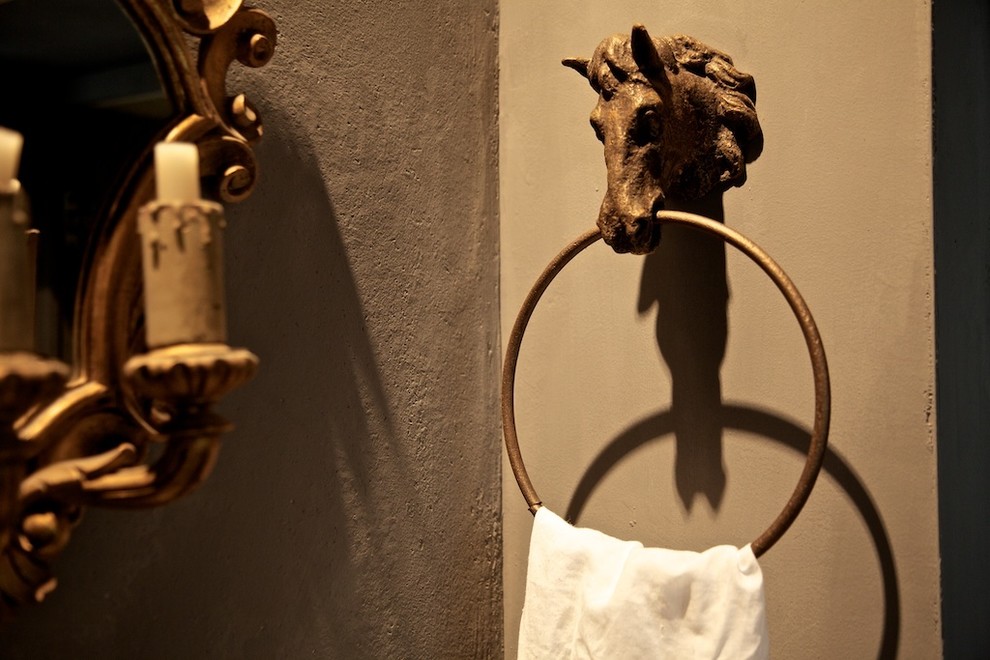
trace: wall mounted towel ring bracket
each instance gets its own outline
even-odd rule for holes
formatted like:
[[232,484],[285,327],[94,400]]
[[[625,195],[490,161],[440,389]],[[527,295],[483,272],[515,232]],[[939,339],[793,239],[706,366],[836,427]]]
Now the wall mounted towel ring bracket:
[[[813,431],[808,454],[799,482],[782,511],[768,528],[750,544],[754,553],[758,558],[777,542],[795,520],[810,494],[822,465],[827,444],[830,415],[830,389],[827,362],[821,339],[810,311],[795,285],[775,261],[753,242],[722,224],[694,214],[661,210],[656,215],[658,223],[685,225],[715,235],[738,249],[759,265],[780,290],[797,318],[806,341],[812,364],[815,393],[815,407]],[[520,346],[528,323],[543,293],[559,272],[579,253],[602,237],[600,229],[593,229],[580,236],[555,257],[542,273],[528,294],[519,312],[509,338],[502,374],[502,417],[506,447],[512,471],[531,512],[535,514],[542,504],[530,479],[520,450],[516,429],[514,403],[514,384]]]

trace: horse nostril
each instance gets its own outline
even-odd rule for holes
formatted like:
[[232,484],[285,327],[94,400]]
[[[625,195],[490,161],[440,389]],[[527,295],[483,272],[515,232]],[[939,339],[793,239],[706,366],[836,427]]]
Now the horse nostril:
[[645,218],[639,218],[633,222],[632,229],[633,229],[631,238],[637,242],[649,236],[651,231],[651,219]]
[[653,251],[657,246],[659,242],[659,224],[651,217],[640,217],[626,225],[626,233],[629,245],[629,251],[638,254],[646,254]]

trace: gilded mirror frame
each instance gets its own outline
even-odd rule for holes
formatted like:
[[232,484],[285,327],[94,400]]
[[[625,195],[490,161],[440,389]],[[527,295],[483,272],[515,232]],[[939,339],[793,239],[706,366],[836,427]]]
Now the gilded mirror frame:
[[[29,388],[17,361],[0,366],[0,408],[20,395],[35,397],[1,440],[0,463],[19,466],[22,477],[15,494],[8,469],[1,493],[0,522],[9,522],[0,533],[0,617],[7,618],[19,605],[42,600],[55,585],[53,562],[65,548],[85,506],[138,508],[162,505],[190,492],[208,476],[217,458],[220,436],[230,426],[210,410],[211,403],[252,376],[257,360],[245,350],[215,344],[209,353],[163,350],[150,372],[158,381],[149,385],[149,364],[133,365],[145,353],[141,248],[136,226],[140,209],[154,197],[153,145],[147,144],[94,229],[84,261],[75,306],[73,330],[73,361],[64,386],[58,376],[41,388]],[[263,11],[243,6],[241,0],[117,0],[142,35],[175,112],[156,140],[197,144],[204,198],[218,202],[240,202],[248,196],[256,184],[258,168],[252,146],[262,135],[261,118],[243,94],[229,94],[226,78],[232,63],[261,68],[272,58],[276,42],[275,22]]]

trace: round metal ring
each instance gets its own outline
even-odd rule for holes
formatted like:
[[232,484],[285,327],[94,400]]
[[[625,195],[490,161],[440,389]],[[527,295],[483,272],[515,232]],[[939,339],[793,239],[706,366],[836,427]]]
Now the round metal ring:
[[[788,276],[770,256],[749,239],[720,223],[694,214],[661,210],[656,216],[659,223],[684,225],[715,235],[744,253],[766,273],[784,296],[798,321],[805,339],[812,364],[815,393],[815,405],[813,429],[808,455],[798,483],[783,510],[766,530],[750,544],[755,555],[759,557],[781,538],[797,517],[810,494],[821,468],[826,449],[830,418],[830,387],[826,355],[817,327],[805,301]],[[559,272],[578,254],[601,238],[600,230],[595,229],[585,233],[572,242],[551,261],[527,295],[519,312],[508,341],[502,376],[502,419],[506,448],[512,471],[531,512],[535,513],[542,503],[530,479],[520,451],[515,421],[514,384],[520,346],[528,323],[542,295]]]

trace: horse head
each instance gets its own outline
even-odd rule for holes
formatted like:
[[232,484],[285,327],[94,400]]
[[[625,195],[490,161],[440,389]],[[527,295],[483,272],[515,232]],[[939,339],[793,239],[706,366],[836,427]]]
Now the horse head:
[[764,140],[755,109],[756,88],[752,77],[735,69],[729,56],[684,35],[653,39],[642,25],[634,26],[630,35],[616,34],[600,42],[591,59],[569,58],[562,62],[585,76],[600,97],[591,115],[591,124],[604,147],[608,186],[597,220],[605,241],[617,252],[649,253],[658,246],[660,238],[656,213],[663,208],[665,199],[692,200],[745,183],[746,164],[759,157]]

